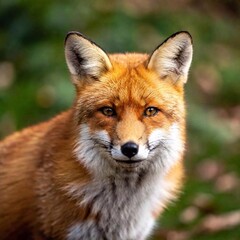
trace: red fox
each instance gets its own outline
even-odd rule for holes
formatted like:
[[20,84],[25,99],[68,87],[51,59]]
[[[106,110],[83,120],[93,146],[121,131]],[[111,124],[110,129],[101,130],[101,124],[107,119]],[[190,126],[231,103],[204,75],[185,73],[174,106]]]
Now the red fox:
[[187,81],[188,73],[192,58],[192,38],[188,32],[179,32],[172,35],[154,50],[150,55],[137,53],[115,54],[108,54],[93,42],[77,32],[70,32],[65,39],[65,54],[72,81],[76,89],[76,96],[73,106],[67,111],[44,123],[23,130],[8,137],[0,143],[0,235],[2,240],[32,239],[81,240],[144,240],[151,234],[156,220],[170,201],[176,198],[183,183],[184,173],[183,160],[185,145],[185,118],[184,85]]

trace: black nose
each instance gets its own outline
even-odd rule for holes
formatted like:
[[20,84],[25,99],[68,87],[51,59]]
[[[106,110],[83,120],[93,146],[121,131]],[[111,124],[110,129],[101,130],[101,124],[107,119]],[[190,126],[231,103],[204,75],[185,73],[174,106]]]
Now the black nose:
[[138,153],[138,145],[135,143],[130,141],[121,146],[121,152],[126,156],[130,158],[134,156]]

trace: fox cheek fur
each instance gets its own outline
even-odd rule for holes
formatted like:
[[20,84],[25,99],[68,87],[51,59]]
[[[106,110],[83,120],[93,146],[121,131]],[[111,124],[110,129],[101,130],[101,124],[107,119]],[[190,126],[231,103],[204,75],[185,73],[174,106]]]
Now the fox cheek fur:
[[177,197],[183,183],[184,173],[183,161],[185,144],[185,118],[184,85],[187,81],[192,55],[192,39],[188,32],[179,32],[171,36],[154,50],[151,55],[137,53],[117,54],[108,54],[93,42],[77,32],[70,32],[65,39],[65,54],[72,81],[76,89],[76,98],[72,108],[47,122],[26,129],[7,138],[0,143],[0,235],[3,240],[35,239],[100,240],[106,239],[125,240],[144,240],[150,235],[156,220],[169,202]]

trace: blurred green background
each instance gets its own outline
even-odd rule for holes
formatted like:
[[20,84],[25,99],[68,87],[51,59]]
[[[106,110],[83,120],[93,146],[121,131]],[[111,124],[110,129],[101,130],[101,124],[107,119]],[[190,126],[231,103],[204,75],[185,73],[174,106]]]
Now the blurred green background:
[[1,0],[0,7],[0,139],[12,132],[47,119],[64,110],[70,106],[74,97],[74,89],[70,81],[64,57],[63,44],[66,33],[73,30],[81,32],[92,39],[109,52],[130,52],[135,51],[150,52],[162,41],[173,33],[184,29],[191,33],[194,43],[194,58],[186,90],[188,117],[188,141],[186,165],[187,178],[185,187],[179,200],[172,204],[160,219],[159,227],[155,232],[153,239],[178,240],[192,239],[197,240],[213,239],[230,240],[240,239],[240,1],[228,0],[217,1],[181,0],[166,1],[156,0],[143,1],[139,0],[126,0],[120,1],[104,0],[92,1],[74,0],[70,1],[24,0]]

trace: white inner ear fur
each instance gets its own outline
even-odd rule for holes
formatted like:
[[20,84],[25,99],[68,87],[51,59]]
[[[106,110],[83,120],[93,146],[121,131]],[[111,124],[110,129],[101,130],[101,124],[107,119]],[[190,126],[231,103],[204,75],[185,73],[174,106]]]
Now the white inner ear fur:
[[183,77],[184,84],[187,80],[188,72],[191,64],[192,58],[192,43],[191,38],[189,34],[184,32],[182,32],[172,37],[171,37],[158,48],[154,51],[150,58],[148,65],[148,69],[151,69],[157,72],[160,76],[162,78],[169,76],[176,82],[179,78],[179,77]]
[[112,65],[106,53],[100,48],[93,43],[81,36],[73,33],[73,34],[68,36],[65,46],[65,54],[67,65],[71,74],[74,75],[88,75],[92,77],[99,78],[102,73],[107,70],[111,69]]

